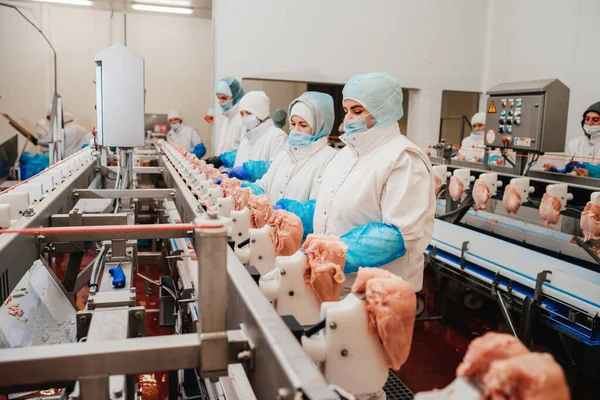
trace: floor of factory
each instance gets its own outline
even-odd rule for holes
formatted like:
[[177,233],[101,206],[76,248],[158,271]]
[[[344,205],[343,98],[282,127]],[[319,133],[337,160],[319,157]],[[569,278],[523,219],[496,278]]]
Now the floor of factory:
[[[497,307],[493,302],[485,302],[483,308],[477,311],[470,311],[457,303],[450,301],[448,308],[449,323],[443,327],[439,321],[425,322],[416,322],[411,351],[408,361],[396,375],[413,393],[444,387],[455,378],[455,370],[463,357],[469,343],[474,338],[490,330],[509,332]],[[135,283],[137,291],[137,304],[146,308],[147,335],[152,336],[174,334],[174,329],[159,326],[159,309],[158,288],[154,287],[150,295],[146,296],[146,283],[142,278],[136,277]],[[144,400],[165,400],[168,396],[168,376],[166,372],[140,374],[137,379]],[[572,399],[595,399],[600,389],[600,385],[580,375],[577,382],[578,392]],[[424,315],[435,314],[435,277],[431,271],[426,270],[423,292],[427,295],[427,310]],[[550,342],[552,333],[543,331],[538,336],[535,345],[537,351],[547,350],[546,344]],[[55,263],[57,276],[62,277],[66,266],[66,259],[58,258]],[[86,286],[77,295],[77,303],[80,308],[84,307],[88,294]],[[161,272],[157,266],[150,265],[149,270],[149,277],[155,280],[159,279]],[[89,249],[82,263],[86,266],[94,257],[96,251]],[[140,272],[145,273],[145,266],[140,266]],[[33,394],[19,399],[32,398]],[[4,396],[0,395],[0,400],[6,400]]]

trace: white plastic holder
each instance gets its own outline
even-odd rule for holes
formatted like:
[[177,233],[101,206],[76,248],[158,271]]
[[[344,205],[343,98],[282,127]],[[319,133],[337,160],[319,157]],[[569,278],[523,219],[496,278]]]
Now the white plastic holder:
[[302,325],[313,325],[320,321],[320,302],[313,289],[304,282],[304,273],[307,263],[307,257],[303,251],[299,250],[291,256],[280,256],[275,258],[275,269],[260,277],[259,286],[261,290],[270,301],[275,301],[275,308],[280,315],[293,315],[298,322]]
[[44,175],[47,175],[52,177],[54,183],[54,187],[56,187],[62,183],[63,181],[63,177],[60,170],[57,168],[51,170],[44,173]]
[[9,204],[0,204],[0,228],[4,229],[10,227],[11,223],[11,205]]
[[415,395],[414,400],[483,400],[484,398],[480,390],[468,381],[468,379],[463,377],[458,377],[449,385],[443,389],[437,389],[427,392],[422,392]]
[[212,207],[217,205],[217,201],[218,199],[223,197],[223,194],[222,189],[220,186],[216,186],[208,189],[208,193],[207,194],[203,196],[208,205]]
[[356,396],[378,392],[386,383],[388,375],[388,367],[385,357],[383,347],[378,337],[369,333],[368,326],[368,316],[365,302],[354,295],[350,294],[338,302],[324,302],[321,306],[320,320],[326,319],[326,327],[318,333],[310,337],[302,336],[302,345],[307,354],[316,362],[323,363],[324,377],[329,384],[339,386]]
[[510,185],[516,189],[520,195],[520,200],[521,204],[525,203],[525,202],[529,201],[529,195],[535,191],[534,187],[530,186],[530,178],[514,178],[510,180]]
[[33,179],[32,181],[41,183],[42,184],[43,194],[44,197],[48,196],[53,190],[55,186],[53,176],[52,176],[48,174],[43,174]]
[[28,182],[15,187],[12,191],[15,192],[25,192],[29,194],[30,205],[32,206],[37,204],[43,199],[44,195],[42,184],[41,182],[33,181]]
[[471,185],[472,182],[474,182],[475,178],[474,176],[471,176],[471,170],[466,168],[462,169],[456,169],[453,173],[454,176],[461,180],[464,186],[465,191],[469,189]]
[[261,275],[261,276],[271,271],[275,268],[275,260],[277,256],[275,246],[271,238],[274,228],[267,224],[260,229],[249,229],[249,236],[250,242],[247,247],[249,247],[248,264],[255,266]]
[[234,249],[236,254],[238,249],[237,245],[244,241],[248,239],[249,235],[250,226],[250,212],[248,208],[245,208],[239,211],[233,210],[232,209],[231,214],[232,223],[230,235],[232,239],[235,243]]
[[491,195],[494,196],[497,194],[497,189],[502,186],[502,181],[498,181],[498,175],[499,174],[491,172],[493,173],[484,173],[480,174],[479,178],[487,187]]
[[594,202],[596,204],[600,205],[600,192],[593,192],[590,197],[590,201]]
[[204,173],[200,173],[194,172],[193,175],[194,183],[196,184],[200,184],[201,182],[205,182],[209,180],[208,179]]
[[29,208],[30,204],[30,198],[28,192],[21,192],[13,190],[0,196],[0,204],[6,204],[10,205],[10,220],[16,220],[22,217],[23,213]]
[[434,175],[438,177],[443,185],[447,183],[448,177],[452,175],[448,172],[446,165],[436,165],[432,167],[432,171]]
[[551,184],[546,187],[546,192],[557,197],[561,202],[561,211],[566,210],[566,205],[567,201],[573,200],[573,195],[570,193],[568,193],[568,185],[564,184]]
[[213,187],[211,186],[212,182],[208,180],[204,180],[206,181],[199,181],[196,187],[196,189],[200,194],[201,195],[206,195],[208,192],[209,188]]
[[217,203],[218,211],[219,216],[224,217],[230,218],[231,216],[231,211],[234,210],[234,201],[233,196],[229,196],[224,198],[221,198],[217,199]]

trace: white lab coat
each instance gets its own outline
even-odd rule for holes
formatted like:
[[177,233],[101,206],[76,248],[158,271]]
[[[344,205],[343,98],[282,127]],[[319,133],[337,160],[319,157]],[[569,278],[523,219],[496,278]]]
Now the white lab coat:
[[238,110],[238,105],[236,105],[230,110],[223,113],[222,121],[216,135],[216,144],[214,154],[218,156],[223,153],[238,149],[242,137],[246,130],[240,114]]
[[[317,199],[314,221],[314,232],[341,236],[356,227],[373,222],[382,222],[397,227],[402,234],[406,249],[406,255],[381,267],[403,278],[417,291],[422,288],[424,264],[424,252],[432,237],[434,225],[435,197],[430,163],[426,154],[407,138],[401,134],[398,125],[375,128],[349,136],[344,135],[340,138],[346,143],[346,147],[339,151],[324,171]],[[352,286],[356,274],[346,274],[345,290]]]
[[168,133],[168,138],[189,152],[193,151],[195,146],[203,142],[200,136],[196,130],[190,126],[182,124],[177,130],[170,129]]
[[252,130],[245,132],[242,138],[236,155],[235,166],[240,166],[245,162],[251,160],[273,161],[279,152],[284,151],[287,146],[287,135],[280,129],[276,127],[270,118],[265,121]]
[[48,143],[50,140],[50,121],[44,117],[37,122],[35,127],[38,140],[38,144],[40,145],[40,152],[47,153],[50,149],[46,146],[42,146],[42,143]]
[[482,160],[484,156],[485,144],[484,140],[486,135],[482,132],[481,134],[475,135],[471,134],[463,139],[459,153],[465,157],[467,161],[474,161],[477,156]]
[[299,146],[289,147],[284,151],[280,152],[275,158],[268,171],[256,184],[262,187],[273,203],[275,203],[282,198],[286,198],[298,201],[302,203],[316,198],[323,170],[335,155],[336,151],[328,145],[328,137],[323,137],[307,146]]
[[85,128],[71,121],[64,125],[64,138],[65,142],[64,147],[64,158],[68,157],[72,155],[81,149],[84,144],[89,143],[92,136],[91,132]]
[[593,136],[589,139],[586,134],[582,136],[574,139],[569,142],[566,150],[566,154],[569,158],[569,161],[575,155],[575,161],[584,162],[588,162],[594,164],[600,164],[600,135]]

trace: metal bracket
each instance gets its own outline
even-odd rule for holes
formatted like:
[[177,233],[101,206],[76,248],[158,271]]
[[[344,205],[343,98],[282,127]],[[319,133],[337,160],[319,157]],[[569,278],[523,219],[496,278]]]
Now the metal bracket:
[[543,293],[543,284],[547,282],[550,283],[550,279],[548,279],[548,274],[549,276],[552,272],[548,270],[543,270],[545,271],[542,271],[537,274],[536,283],[534,294],[534,300],[538,302],[540,301]]
[[88,311],[78,311],[76,315],[76,335],[77,341],[81,341],[83,338],[87,337],[92,316],[92,312]]
[[247,370],[253,370],[256,357],[255,356],[255,345],[247,334],[244,324],[240,324],[240,330],[231,330],[227,331],[228,345],[228,356],[231,364],[242,363]]
[[24,211],[23,212],[22,216],[29,217],[31,217],[35,215],[36,214],[33,208],[29,207],[31,208],[28,208]]
[[144,337],[146,334],[146,312],[144,306],[138,306],[129,308],[129,338]]
[[464,241],[462,244],[461,252],[460,263],[461,270],[464,270],[465,262],[466,262],[465,257],[465,253],[468,249],[468,247],[469,241]]

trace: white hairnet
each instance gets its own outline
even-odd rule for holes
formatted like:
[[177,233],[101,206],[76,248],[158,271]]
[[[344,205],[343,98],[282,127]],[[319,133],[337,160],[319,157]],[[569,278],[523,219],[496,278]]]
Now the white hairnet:
[[313,136],[319,138],[330,134],[334,123],[334,105],[333,98],[327,94],[319,92],[305,92],[298,98],[293,101],[290,105],[289,116],[295,114],[294,110],[299,103],[309,108],[313,116],[314,126],[309,120],[305,119],[313,129]]
[[315,130],[315,116],[312,110],[305,104],[301,102],[297,102],[292,106],[290,113],[290,124],[292,115],[296,115],[304,119],[313,130]]
[[233,97],[233,94],[230,87],[229,86],[226,81],[222,80],[220,80],[217,84],[215,90],[216,94],[227,95],[225,96]]
[[395,78],[388,74],[384,73],[357,74],[347,82],[343,90],[343,98],[354,100],[363,105],[376,121],[374,125],[381,126],[391,126],[403,117],[403,109],[402,105],[403,99],[402,89]]
[[249,92],[241,99],[239,109],[241,111],[246,111],[252,114],[261,120],[264,120],[269,117],[270,113],[270,100],[268,96],[262,91],[253,91]]
[[471,120],[471,125],[473,125],[477,123],[486,125],[485,124],[486,120],[486,113],[482,112],[477,112],[479,113],[474,114]]
[[63,112],[63,123],[66,123],[74,121],[74,118],[72,114],[68,112]]
[[178,110],[170,110],[168,113],[168,120],[176,118],[182,120],[183,122],[183,118],[181,112]]

